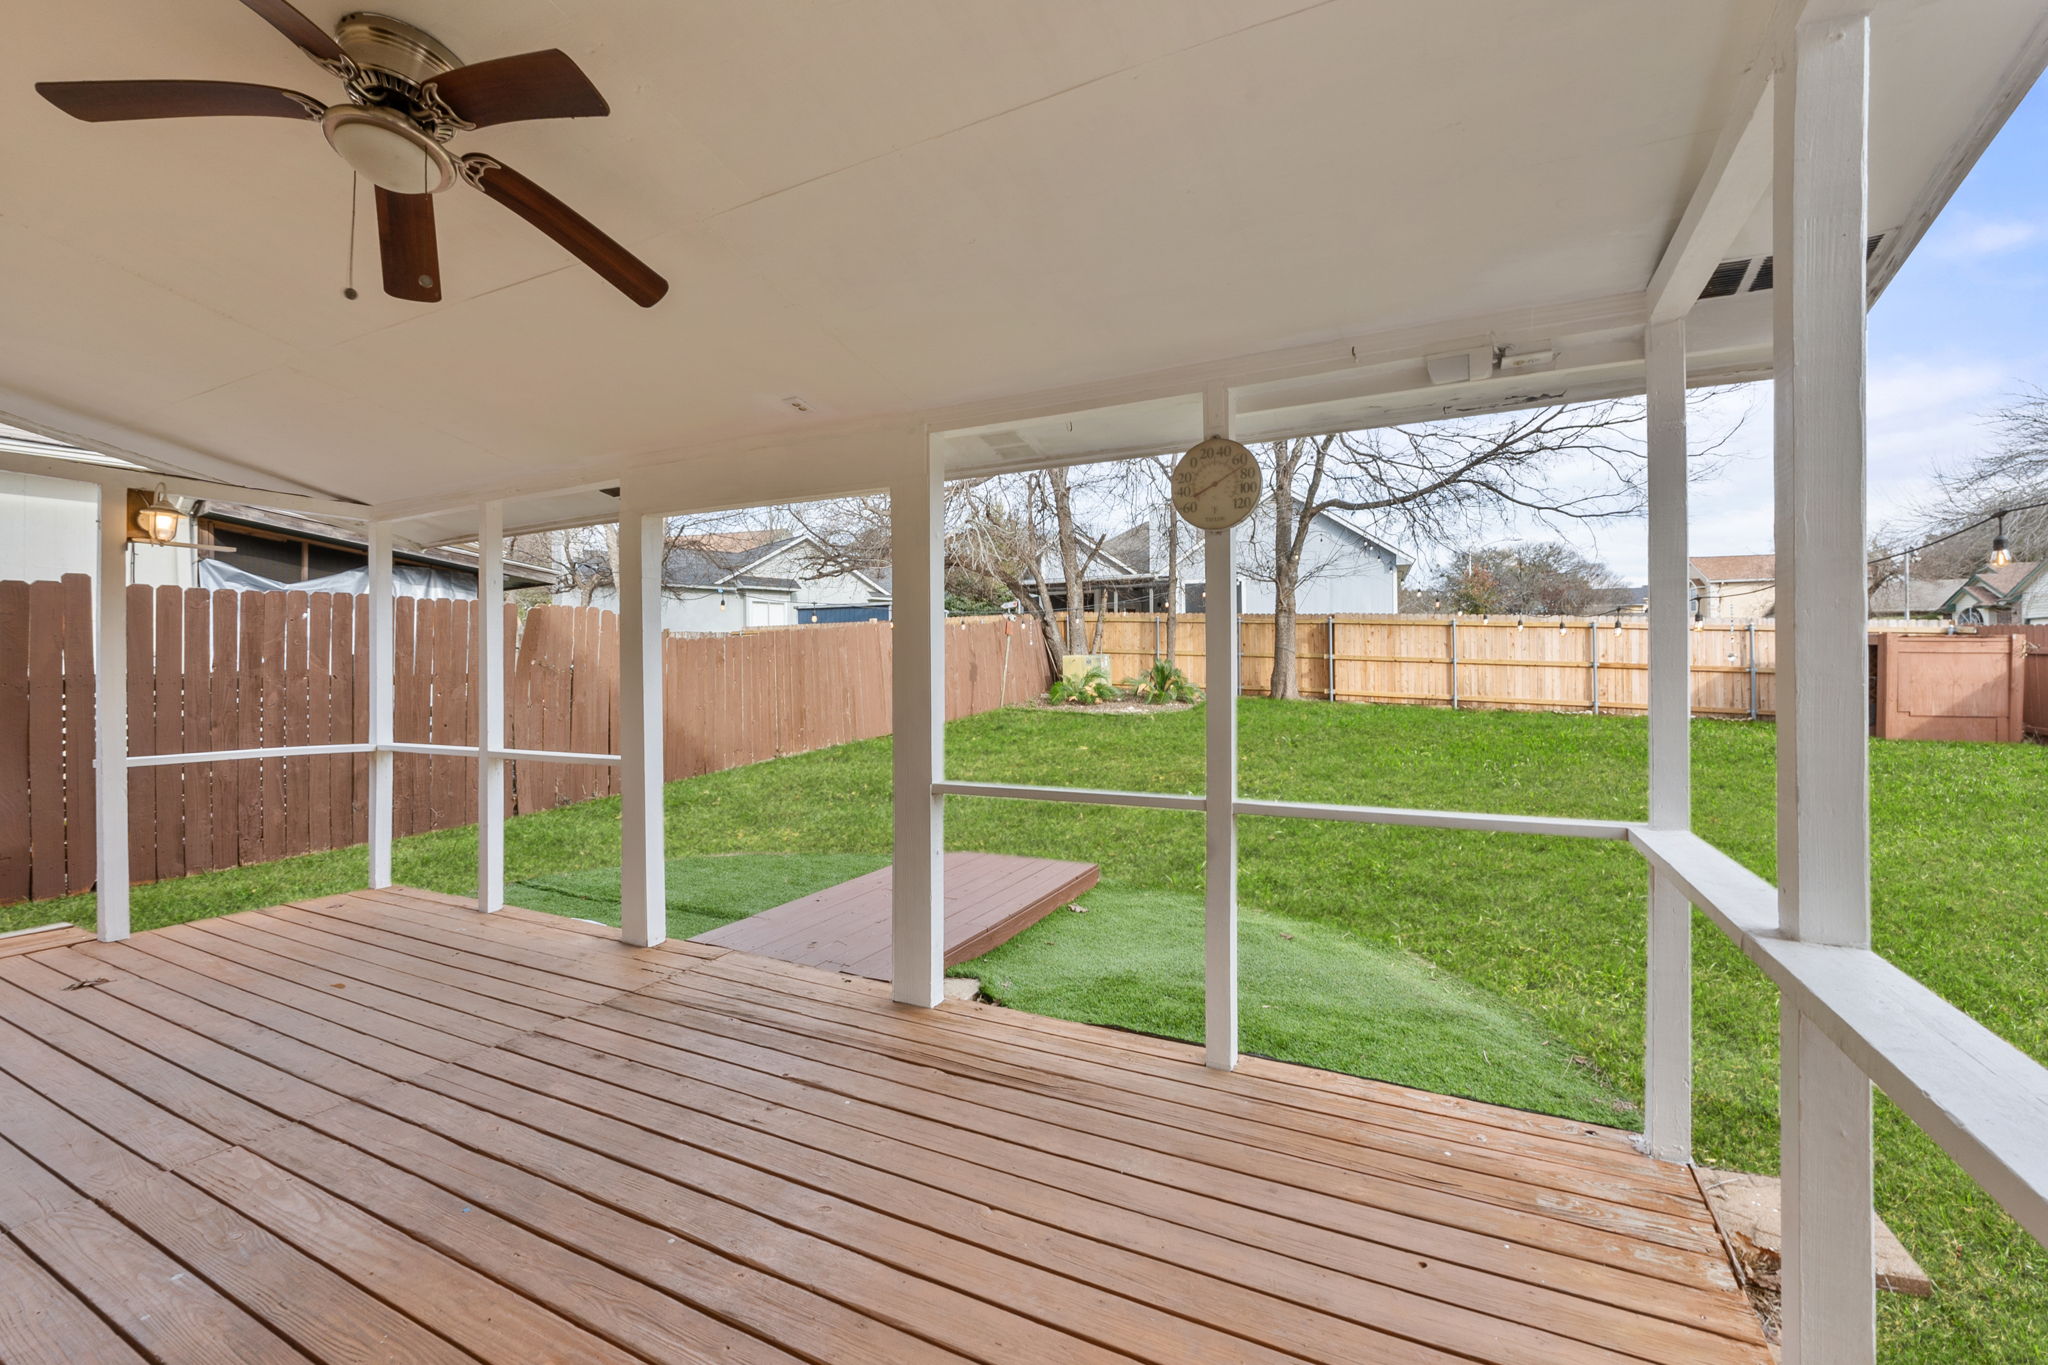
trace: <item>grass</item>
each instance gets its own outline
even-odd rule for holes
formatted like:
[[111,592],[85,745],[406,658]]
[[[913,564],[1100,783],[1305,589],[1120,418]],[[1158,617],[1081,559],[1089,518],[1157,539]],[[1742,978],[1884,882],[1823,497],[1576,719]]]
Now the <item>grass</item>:
[[[1240,916],[1241,1042],[1246,1051],[1356,1074],[1381,1076],[1398,1071],[1406,1083],[1462,1096],[1501,1090],[1500,1075],[1513,1075],[1512,1093],[1519,1106],[1611,1125],[1632,1106],[1534,1021],[1410,953],[1375,945],[1335,924],[1303,922],[1247,908]],[[1202,898],[1155,890],[1100,888],[1084,898],[1085,913],[1059,912],[1012,941],[953,971],[980,978],[983,993],[1005,1005],[1068,1019],[1113,1025],[1198,1042],[1203,1031]],[[1331,1009],[1331,1001],[1371,999],[1370,1010]]]
[[[1244,1013],[1257,1050],[1311,1060],[1314,1048],[1349,1047],[1385,1078],[1538,1107],[1569,1108],[1525,1060],[1451,1077],[1427,1047],[1328,1039],[1330,1016],[1387,1017],[1390,980],[1415,987],[1398,1005],[1426,1018],[1431,985],[1534,1044],[1534,1051],[1602,1094],[1640,1093],[1644,867],[1631,851],[1603,842],[1294,821],[1242,821],[1242,850]],[[2048,1059],[2048,748],[1875,742],[1871,748],[1875,944],[1895,962],[2037,1058]],[[1252,701],[1241,705],[1242,789],[1255,796],[1623,819],[1644,815],[1645,728],[1639,719]],[[947,808],[950,847],[1091,860],[1103,865],[1102,926],[1060,915],[977,965],[1014,1004],[1185,1033],[1185,984],[1199,968],[1200,934],[1183,907],[1202,889],[1201,818],[1173,812],[955,798]],[[1878,1102],[1878,1207],[1939,1286],[1931,1301],[1880,1296],[1884,1359],[1917,1364],[2048,1362],[2048,1256],[1900,1114]],[[694,876],[715,876],[713,853],[886,854],[890,843],[888,743],[860,743],[670,785],[667,796],[668,847]],[[1195,791],[1201,786],[1202,709],[1143,716],[1012,709],[950,725],[948,773],[957,779]],[[1704,919],[1695,932],[1696,1149],[1702,1161],[1751,1170],[1776,1170],[1776,992]],[[1774,874],[1773,728],[1702,720],[1694,726],[1696,828],[1763,876]],[[355,849],[136,889],[138,928],[362,885],[362,852]],[[587,897],[604,882],[559,875],[618,865],[617,802],[602,801],[515,820],[508,831],[508,877],[554,897]],[[473,836],[457,829],[399,842],[399,880],[459,894],[474,889]],[[1369,951],[1378,970],[1298,976],[1282,949],[1305,942],[1322,952]],[[0,909],[0,927],[90,916],[90,898]],[[1141,972],[1101,975],[1078,953],[1085,932],[1091,948],[1139,954]]]

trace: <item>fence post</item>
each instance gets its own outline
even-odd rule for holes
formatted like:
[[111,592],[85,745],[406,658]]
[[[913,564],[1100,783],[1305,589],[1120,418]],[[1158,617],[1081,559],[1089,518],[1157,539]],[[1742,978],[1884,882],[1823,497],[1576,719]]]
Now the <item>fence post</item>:
[[1748,718],[1753,721],[1759,717],[1758,676],[1756,648],[1757,636],[1755,620],[1750,620],[1747,627],[1747,646],[1748,696]]
[[1336,669],[1337,657],[1337,627],[1334,615],[1329,615],[1327,623],[1326,665],[1328,700],[1334,702],[1338,700],[1338,694]]
[[1459,661],[1458,621],[1455,613],[1448,621],[1449,633],[1449,685],[1450,707],[1455,710],[1459,708],[1458,668]]
[[1591,712],[1596,715],[1600,714],[1599,655],[1599,633],[1597,621],[1588,620],[1591,702]]

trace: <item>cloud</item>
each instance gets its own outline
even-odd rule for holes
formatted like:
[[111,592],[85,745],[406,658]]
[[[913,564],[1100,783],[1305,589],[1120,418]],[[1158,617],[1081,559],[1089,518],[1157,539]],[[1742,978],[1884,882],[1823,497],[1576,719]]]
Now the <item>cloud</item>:
[[1986,218],[1974,215],[1960,215],[1937,226],[1923,249],[1937,258],[1947,260],[1975,260],[2009,251],[2042,237],[2042,225],[2016,218]]

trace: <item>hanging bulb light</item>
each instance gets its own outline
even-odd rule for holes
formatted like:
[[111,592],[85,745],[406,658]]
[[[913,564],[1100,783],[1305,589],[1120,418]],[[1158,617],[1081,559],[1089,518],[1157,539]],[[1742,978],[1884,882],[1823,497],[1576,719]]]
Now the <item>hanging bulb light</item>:
[[727,609],[725,590],[722,587],[719,591],[718,604],[718,609],[722,612]]
[[1516,630],[1522,630],[1526,628],[1526,624],[1524,619],[1518,616],[1516,624]]
[[2002,511],[1997,514],[1997,524],[1992,544],[1992,550],[1989,562],[1991,568],[2002,568],[2010,565],[2013,561],[2003,529],[2003,521],[2005,513]]

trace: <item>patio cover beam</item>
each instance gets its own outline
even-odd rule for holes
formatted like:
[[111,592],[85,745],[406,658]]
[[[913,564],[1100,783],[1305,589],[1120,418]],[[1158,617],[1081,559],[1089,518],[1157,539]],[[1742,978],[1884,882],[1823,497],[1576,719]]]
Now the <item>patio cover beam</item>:
[[367,806],[368,884],[373,890],[393,885],[392,856],[395,817],[393,756],[395,693],[395,616],[392,528],[390,522],[376,521],[367,527],[367,651],[369,743],[373,746],[368,765],[369,787]]
[[[1682,317],[1650,324],[1646,337],[1649,534],[1649,824],[1654,829],[1690,829],[1690,736],[1691,702],[1687,501],[1686,324]],[[1652,865],[1649,875],[1645,1038],[1645,1144],[1652,1155],[1677,1163],[1691,1160],[1691,906],[1677,880]]]
[[919,459],[890,485],[891,552],[894,569],[892,618],[893,848],[891,943],[892,997],[900,1003],[931,1007],[943,1000],[944,902],[944,798],[935,786],[944,779],[945,668],[944,593],[944,468],[927,435],[918,433]]
[[494,500],[483,503],[479,511],[475,674],[478,686],[477,753],[477,809],[478,909],[495,912],[504,905],[506,767],[503,759],[505,703],[505,631],[503,549],[504,503]]
[[630,487],[625,489],[619,522],[618,576],[620,675],[619,682],[622,834],[621,935],[628,944],[651,947],[666,938],[665,835],[663,812],[664,728],[661,616],[661,587],[664,517],[646,511]]
[[127,619],[128,501],[126,488],[104,483],[100,489],[98,516],[98,561],[95,579],[96,613],[95,719],[96,933],[101,942],[120,941],[130,934],[130,835],[128,814]]
[[[1239,1050],[1237,845],[1239,645],[1233,528],[1206,533],[1204,598],[1207,694],[1205,776],[1206,808],[1205,889],[1205,1061],[1211,1069],[1235,1069]],[[1218,385],[1203,393],[1203,437],[1232,435],[1231,391]]]
[[[1869,948],[1868,744],[1865,546],[1866,208],[1870,20],[1860,14],[1801,23],[1783,55],[1775,83],[1775,443],[1779,642],[1778,705],[1778,846],[1781,930],[1789,940],[1854,949]],[[1782,993],[1780,1029],[1784,1255],[1784,1327],[1787,1365],[1859,1365],[1875,1356],[1871,1080],[1793,993]]]

